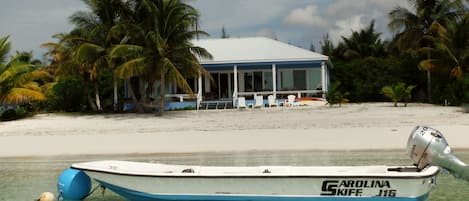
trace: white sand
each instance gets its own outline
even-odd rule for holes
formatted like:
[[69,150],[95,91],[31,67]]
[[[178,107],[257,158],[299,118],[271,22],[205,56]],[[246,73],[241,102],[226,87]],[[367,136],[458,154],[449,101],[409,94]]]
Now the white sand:
[[130,114],[108,115],[80,115],[42,114],[29,119],[9,122],[0,122],[0,157],[98,154],[166,153],[222,151],[281,150],[373,150],[404,149],[410,132],[417,125],[427,125],[441,130],[453,148],[469,148],[469,114],[463,113],[459,107],[444,107],[421,104],[411,104],[407,107],[394,108],[391,103],[368,103],[366,104],[347,104],[340,108],[318,107],[274,108],[239,110],[180,111],[167,113],[162,118],[150,114],[142,115]]

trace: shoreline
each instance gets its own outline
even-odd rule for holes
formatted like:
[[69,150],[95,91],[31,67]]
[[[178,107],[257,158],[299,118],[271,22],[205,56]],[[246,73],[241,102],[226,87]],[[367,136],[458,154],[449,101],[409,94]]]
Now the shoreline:
[[364,103],[360,104],[346,104],[339,108],[319,107],[271,108],[240,110],[184,111],[168,112],[165,116],[159,117],[149,114],[140,115],[134,114],[91,115],[47,114],[38,115],[32,118],[17,121],[0,123],[0,158],[31,157],[52,157],[90,155],[162,154],[183,153],[267,151],[357,151],[366,150],[373,151],[402,150],[405,154],[405,148],[409,134],[416,125],[428,125],[441,131],[453,149],[469,149],[469,119],[469,114],[462,113],[458,107],[447,107],[422,104],[411,104],[407,107],[394,108],[391,103]]

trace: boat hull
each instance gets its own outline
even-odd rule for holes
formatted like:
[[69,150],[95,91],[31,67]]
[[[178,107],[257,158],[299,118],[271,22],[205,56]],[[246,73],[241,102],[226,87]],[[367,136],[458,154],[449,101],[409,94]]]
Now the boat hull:
[[395,200],[422,201],[427,199],[428,194],[435,184],[435,178],[439,170],[438,167],[430,166],[422,170],[414,167],[390,166],[324,166],[320,167],[302,166],[280,166],[230,167],[175,165],[121,161],[97,161],[71,165],[73,169],[83,171],[90,177],[105,187],[130,200],[141,201],[151,200],[180,201],[198,200],[217,201],[301,201],[305,200],[318,201],[365,200],[387,201]]
[[98,180],[97,182],[121,196],[134,201],[348,201],[352,200],[369,201],[424,201],[428,199],[428,193],[422,195],[417,197],[352,197],[344,196],[346,197],[312,196],[285,196],[263,195],[201,195],[179,194],[152,194],[128,189]]
[[124,175],[87,171],[90,176],[103,186],[130,200],[148,201],[159,200],[171,201],[178,200],[242,201],[325,201],[359,200],[382,201],[400,200],[405,201],[422,201],[427,200],[429,192],[434,184],[434,176],[424,177],[395,178],[353,177],[322,177],[284,176],[268,177],[264,176],[238,177],[205,177],[201,176],[179,177],[139,176]]

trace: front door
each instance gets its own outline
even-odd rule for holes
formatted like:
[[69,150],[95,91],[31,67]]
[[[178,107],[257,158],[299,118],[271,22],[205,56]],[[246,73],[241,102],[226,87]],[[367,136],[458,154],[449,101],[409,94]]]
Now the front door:
[[219,91],[220,99],[230,99],[232,96],[232,83],[231,85],[232,79],[232,73],[220,73],[219,76]]

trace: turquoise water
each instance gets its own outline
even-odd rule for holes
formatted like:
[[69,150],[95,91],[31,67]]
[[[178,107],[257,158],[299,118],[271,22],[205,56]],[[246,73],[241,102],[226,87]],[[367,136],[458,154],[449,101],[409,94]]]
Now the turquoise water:
[[[36,158],[0,158],[0,201],[16,201],[20,200],[31,201],[37,198],[42,192],[49,191],[56,194],[56,180],[62,171],[68,167],[73,163],[85,161],[110,159],[121,160],[125,160],[179,164],[208,165],[235,165],[239,166],[264,165],[310,165],[314,166],[333,165],[409,165],[413,164],[403,151],[384,151],[378,152],[374,151],[340,152],[310,151],[302,152],[250,152],[216,153],[176,154],[127,155],[107,156],[79,156]],[[465,201],[469,200],[469,182],[458,180],[443,172],[438,176],[436,188],[431,192],[430,201]],[[121,201],[126,200],[109,191],[105,191],[104,194],[99,189],[92,195],[85,200],[90,201]],[[464,161],[469,162],[469,151],[456,151],[456,154]]]

